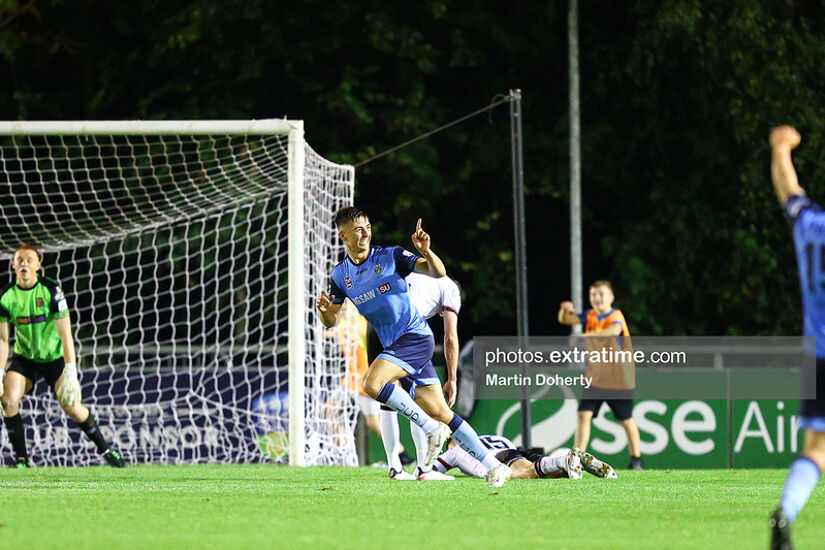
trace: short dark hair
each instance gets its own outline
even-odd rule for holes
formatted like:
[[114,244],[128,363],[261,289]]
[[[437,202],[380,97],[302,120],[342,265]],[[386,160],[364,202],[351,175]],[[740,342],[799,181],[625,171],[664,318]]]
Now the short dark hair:
[[611,292],[613,292],[613,288],[611,283],[607,280],[597,280],[590,285],[590,288],[600,287],[604,287],[608,288]]
[[336,212],[334,220],[336,225],[339,229],[344,225],[354,221],[359,218],[363,217],[364,218],[369,219],[368,214],[359,208],[352,206],[347,206]]

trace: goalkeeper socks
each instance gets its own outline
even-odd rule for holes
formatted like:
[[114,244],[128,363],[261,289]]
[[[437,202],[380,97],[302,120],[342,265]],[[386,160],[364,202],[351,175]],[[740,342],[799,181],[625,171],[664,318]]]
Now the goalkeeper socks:
[[799,512],[804,506],[813,490],[816,486],[819,480],[821,474],[818,467],[814,461],[809,458],[803,456],[798,458],[791,464],[780,503],[783,511],[790,522],[794,521]]
[[423,429],[426,433],[430,433],[438,427],[439,423],[433,419],[418,405],[414,401],[407,392],[391,383],[387,383],[381,390],[376,399],[380,402],[399,412],[408,419]]
[[495,457],[495,453],[483,445],[474,429],[465,421],[459,416],[456,413],[453,418],[449,423],[449,427],[452,432],[451,437],[465,451],[472,457],[481,462],[488,471],[501,463]]
[[100,453],[104,452],[109,446],[96,424],[91,412],[90,413],[86,420],[77,424],[80,428],[96,446]]
[[428,444],[427,437],[423,430],[415,424],[411,423],[410,428],[411,435],[416,449],[416,459],[418,467],[424,472],[428,471],[432,468],[425,467],[424,465],[428,448]]
[[22,458],[28,459],[25,437],[25,429],[20,415],[19,413],[14,416],[4,418],[5,425],[7,430],[8,436],[17,459]]
[[398,450],[400,446],[400,431],[397,417],[398,413],[393,410],[383,410],[383,407],[379,414],[380,418],[380,429],[382,441],[387,458],[388,467],[400,472],[403,469]]

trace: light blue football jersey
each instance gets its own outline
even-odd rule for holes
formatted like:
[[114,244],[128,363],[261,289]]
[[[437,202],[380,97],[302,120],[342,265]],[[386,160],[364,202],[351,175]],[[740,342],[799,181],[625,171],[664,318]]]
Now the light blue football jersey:
[[816,356],[821,359],[825,358],[825,210],[804,196],[791,196],[784,205],[785,210],[793,229],[793,235],[801,288],[804,324],[803,335],[816,337]]
[[355,265],[348,256],[334,268],[331,275],[330,294],[335,296],[332,303],[341,304],[345,297],[350,299],[375,330],[384,348],[388,347],[403,334],[412,333],[432,335],[430,327],[411,303],[407,283],[404,278],[412,272],[419,257],[398,246],[371,248],[367,259],[361,265]]

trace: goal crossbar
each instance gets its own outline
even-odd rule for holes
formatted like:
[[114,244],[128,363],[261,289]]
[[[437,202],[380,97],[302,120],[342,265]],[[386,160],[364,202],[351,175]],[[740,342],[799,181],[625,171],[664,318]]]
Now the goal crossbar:
[[0,121],[0,135],[172,135],[176,134],[197,135],[223,134],[228,135],[261,134],[287,134],[293,130],[302,129],[303,121],[282,119],[262,119],[260,120],[172,120],[74,121]]

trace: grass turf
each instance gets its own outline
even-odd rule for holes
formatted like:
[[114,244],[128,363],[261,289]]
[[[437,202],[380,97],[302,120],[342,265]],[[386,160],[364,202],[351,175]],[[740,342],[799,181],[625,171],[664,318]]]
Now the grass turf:
[[[583,480],[512,480],[500,489],[489,489],[484,481],[459,476],[456,482],[391,482],[382,469],[322,467],[300,469],[265,465],[198,465],[190,466],[143,466],[117,470],[104,467],[70,468],[3,469],[0,473],[0,547],[72,550],[111,548],[137,549],[230,548],[358,548],[416,547],[443,548],[558,548],[577,547],[589,549],[768,548],[767,516],[778,501],[786,470],[619,471],[619,480],[600,480],[586,475]],[[799,549],[819,548],[825,535],[825,492],[818,489],[794,525],[794,539]]]

